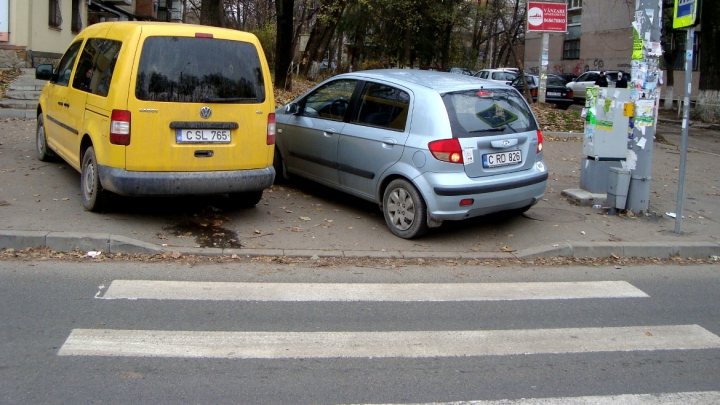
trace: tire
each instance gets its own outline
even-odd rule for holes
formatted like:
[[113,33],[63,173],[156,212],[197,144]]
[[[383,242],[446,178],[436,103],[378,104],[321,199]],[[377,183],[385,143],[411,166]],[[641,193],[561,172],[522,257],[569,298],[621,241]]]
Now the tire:
[[105,206],[110,193],[103,188],[99,178],[98,165],[92,145],[85,152],[82,160],[80,185],[81,185],[82,204],[86,210],[93,212],[101,212]]
[[44,120],[42,114],[37,116],[36,139],[36,155],[38,160],[43,161],[49,161],[57,155],[48,147],[46,134],[44,124]]
[[423,235],[428,231],[427,218],[427,210],[426,205],[422,197],[415,187],[409,181],[402,179],[396,179],[389,184],[384,193],[383,200],[382,209],[386,223],[391,232],[397,236],[407,239],[415,238]]
[[258,204],[261,199],[263,194],[262,190],[259,191],[243,192],[229,194],[230,199],[234,207],[243,208],[252,208]]
[[276,146],[274,151],[274,155],[273,166],[275,170],[276,174],[275,175],[274,184],[281,184],[287,181],[289,178],[284,162],[280,153]]

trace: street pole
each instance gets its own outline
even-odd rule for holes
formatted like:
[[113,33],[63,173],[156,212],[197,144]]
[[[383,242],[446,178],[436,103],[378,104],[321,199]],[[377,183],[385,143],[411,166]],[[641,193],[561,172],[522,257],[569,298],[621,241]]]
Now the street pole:
[[695,31],[693,27],[687,29],[686,41],[685,66],[685,91],[683,111],[682,131],[681,150],[678,185],[676,214],[675,223],[675,233],[680,234],[681,230],[682,215],[684,196],[684,184],[686,169],[686,161],[689,130],[690,100],[693,50]]
[[635,98],[635,114],[632,120],[632,136],[629,140],[628,154],[626,162],[631,172],[631,179],[629,188],[626,208],[637,215],[647,214],[649,206],[650,188],[651,183],[652,155],[657,122],[657,112],[659,96],[659,65],[662,11],[660,0],[636,0],[635,17],[633,24],[633,28],[636,32],[633,49],[631,81],[631,97]]
[[547,69],[549,61],[549,32],[542,32],[542,48],[540,60],[539,75],[538,73],[539,79],[537,101],[540,103],[545,103],[546,99],[546,87]]

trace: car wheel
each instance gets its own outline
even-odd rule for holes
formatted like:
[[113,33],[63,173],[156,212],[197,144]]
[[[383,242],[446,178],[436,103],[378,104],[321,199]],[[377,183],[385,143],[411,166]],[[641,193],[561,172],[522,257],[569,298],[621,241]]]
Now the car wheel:
[[98,165],[92,145],[85,152],[83,156],[81,170],[81,177],[80,181],[81,185],[82,204],[87,211],[98,212],[102,211],[108,198],[109,192],[104,189],[99,179]]
[[279,184],[284,182],[289,179],[285,165],[281,155],[276,145],[274,152],[273,166],[276,172],[275,177],[274,183]]
[[385,220],[387,225],[392,233],[402,238],[409,239],[418,237],[426,233],[428,229],[427,220],[427,209],[422,197],[415,187],[409,182],[403,179],[398,179],[392,181],[385,190],[382,207]]
[[261,199],[263,194],[262,190],[258,191],[244,192],[234,193],[230,193],[229,196],[231,200],[234,207],[243,208],[251,208],[257,205]]
[[56,156],[54,152],[48,147],[47,142],[46,134],[44,124],[44,120],[42,115],[38,115],[37,119],[36,136],[36,155],[39,161],[49,161],[52,157]]

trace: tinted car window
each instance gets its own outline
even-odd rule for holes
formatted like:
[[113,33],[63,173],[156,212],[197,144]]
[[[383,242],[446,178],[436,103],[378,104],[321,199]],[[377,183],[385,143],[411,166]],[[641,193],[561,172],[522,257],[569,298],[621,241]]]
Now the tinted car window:
[[149,101],[233,103],[262,103],[265,98],[264,80],[258,54],[253,44],[241,42],[201,38],[175,37],[149,37],[144,42],[140,61],[135,94],[138,99]]
[[590,77],[590,73],[583,73],[577,80],[577,82],[589,81],[590,80],[589,75]]
[[55,84],[65,86],[67,86],[70,80],[71,74],[72,69],[82,42],[78,41],[70,46],[62,58],[58,65],[54,75],[56,76]]
[[103,39],[91,38],[86,43],[81,54],[73,83],[73,87],[80,90],[103,96],[107,96],[117,56],[121,47],[121,42]]
[[338,80],[327,84],[319,88],[309,95],[304,101],[303,115],[311,117],[319,117],[334,120],[343,120],[349,106],[349,102],[357,83],[357,80]]
[[446,93],[442,97],[448,112],[454,137],[458,138],[469,137],[489,136],[506,133],[515,133],[533,130],[537,130],[537,126],[525,102],[515,89],[499,89],[485,90],[479,89],[458,92]]
[[398,130],[404,130],[407,118],[410,98],[407,92],[389,86],[375,83],[366,83],[363,89],[357,114],[353,122]]
[[548,76],[546,80],[546,84],[549,86],[565,86],[566,82],[560,78],[552,76]]

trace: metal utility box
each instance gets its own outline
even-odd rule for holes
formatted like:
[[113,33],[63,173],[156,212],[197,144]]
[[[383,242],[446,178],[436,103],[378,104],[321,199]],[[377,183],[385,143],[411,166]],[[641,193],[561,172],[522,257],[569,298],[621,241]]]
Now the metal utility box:
[[630,89],[588,87],[586,99],[586,120],[583,141],[583,154],[592,160],[614,160],[626,158],[630,117],[632,116]]
[[607,206],[614,208],[624,210],[626,206],[631,176],[630,170],[616,167],[611,167],[609,171],[607,193]]

